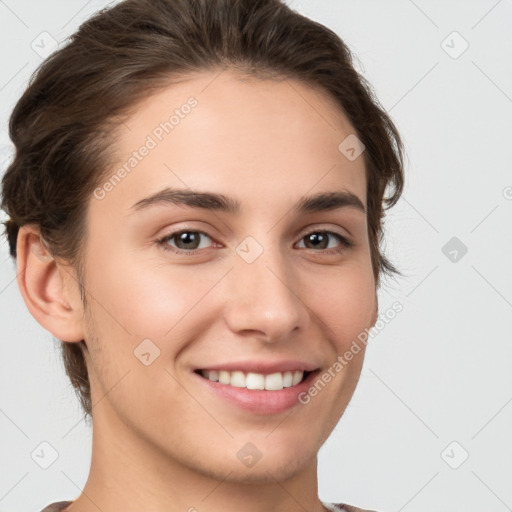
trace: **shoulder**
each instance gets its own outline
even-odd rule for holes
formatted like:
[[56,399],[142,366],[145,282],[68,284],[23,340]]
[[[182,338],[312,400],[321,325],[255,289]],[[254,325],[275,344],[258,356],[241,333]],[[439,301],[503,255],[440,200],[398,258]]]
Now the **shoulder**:
[[55,502],[45,507],[41,512],[63,512],[65,508],[66,507],[72,503],[72,501],[58,501],[60,502]]

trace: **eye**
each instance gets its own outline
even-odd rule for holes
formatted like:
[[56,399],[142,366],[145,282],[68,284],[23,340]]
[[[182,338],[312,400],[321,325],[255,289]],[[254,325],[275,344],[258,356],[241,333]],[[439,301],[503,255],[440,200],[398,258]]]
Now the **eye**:
[[[171,251],[176,254],[182,254],[187,256],[191,256],[209,247],[223,247],[215,241],[213,245],[202,244],[202,238],[213,240],[208,234],[202,231],[183,229],[160,238],[155,242],[166,251]],[[316,230],[304,235],[300,241],[307,241],[304,248],[327,254],[341,253],[355,244],[338,233],[326,230]],[[329,247],[331,240],[338,240],[338,245],[333,247]]]
[[[157,243],[165,250],[172,251],[178,254],[185,254],[190,255],[201,249],[206,248],[201,245],[201,237],[205,237],[211,239],[207,234],[201,231],[187,230],[177,231],[157,240]],[[170,244],[171,241],[175,241],[176,247]]]
[[[322,250],[321,252],[329,254],[334,253],[339,253],[355,245],[339,233],[326,230],[319,230],[317,231],[313,231],[302,237],[301,241],[306,240],[306,248],[311,248],[317,250]],[[333,248],[329,248],[329,241],[333,239],[333,238],[338,240],[340,245]]]

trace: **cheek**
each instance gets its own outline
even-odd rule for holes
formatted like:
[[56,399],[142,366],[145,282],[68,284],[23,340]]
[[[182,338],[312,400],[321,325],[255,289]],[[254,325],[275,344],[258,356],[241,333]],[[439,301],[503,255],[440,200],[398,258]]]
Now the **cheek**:
[[371,326],[376,306],[376,291],[373,276],[367,268],[357,265],[351,265],[340,270],[338,275],[322,281],[321,285],[314,287],[316,291],[309,294],[312,298],[311,307],[319,317],[328,330],[325,335],[336,344],[337,353],[341,352],[356,339],[359,334]]
[[146,338],[153,339],[162,351],[169,336],[180,339],[185,331],[191,332],[205,317],[205,306],[211,298],[208,292],[224,277],[225,269],[204,266],[202,269],[193,265],[171,265],[147,258],[114,257],[110,252],[109,261],[104,260],[95,273],[91,285],[94,295],[103,308],[96,308],[97,320],[104,329],[110,330],[109,334],[120,342],[128,337],[128,333],[135,344]]
[[[210,293],[224,278],[228,279],[225,266],[202,265],[168,264],[160,258],[146,255],[129,257],[121,251],[115,252],[116,247],[104,247],[91,251],[90,280],[88,286],[99,307],[95,307],[95,318],[103,333],[120,342],[129,336],[134,346],[145,338],[153,339],[157,343],[171,336],[180,339],[182,332],[199,329],[208,315],[220,314],[216,306],[230,298],[214,299],[216,292]],[[329,332],[325,333],[327,337],[344,346],[370,325],[376,305],[375,284],[369,258],[355,258],[338,266],[309,267],[297,271],[297,282],[301,283],[295,291],[316,316],[320,317]]]

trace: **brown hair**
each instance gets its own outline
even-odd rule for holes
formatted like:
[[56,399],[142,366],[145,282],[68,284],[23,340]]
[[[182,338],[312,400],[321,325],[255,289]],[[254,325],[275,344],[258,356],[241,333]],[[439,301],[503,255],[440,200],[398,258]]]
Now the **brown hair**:
[[[32,76],[29,86],[17,103],[10,118],[9,129],[16,153],[2,180],[2,207],[11,218],[4,223],[12,257],[16,259],[16,243],[19,226],[36,224],[52,255],[76,270],[84,307],[88,304],[83,282],[83,249],[86,242],[85,213],[93,190],[102,182],[111,163],[114,144],[113,130],[145,97],[168,85],[177,78],[201,71],[228,68],[239,70],[257,78],[294,78],[327,91],[337,102],[350,121],[363,144],[367,179],[367,216],[372,263],[377,286],[382,272],[390,275],[401,274],[381,252],[384,210],[397,203],[403,188],[403,147],[398,131],[375,97],[369,84],[354,68],[351,53],[341,39],[330,29],[292,10],[280,0],[126,0],[99,12],[82,24],[66,45],[50,56]],[[90,387],[83,352],[86,343],[67,343],[62,339],[62,355],[65,368],[86,415],[91,415]]]

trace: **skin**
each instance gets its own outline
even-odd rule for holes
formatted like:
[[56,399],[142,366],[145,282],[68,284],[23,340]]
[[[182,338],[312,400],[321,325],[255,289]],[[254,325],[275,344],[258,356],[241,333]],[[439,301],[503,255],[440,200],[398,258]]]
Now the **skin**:
[[[299,216],[291,209],[302,196],[342,190],[354,192],[366,207],[366,181],[363,157],[349,162],[337,147],[354,129],[328,94],[298,81],[242,80],[234,71],[199,73],[144,100],[119,131],[112,171],[124,163],[160,122],[193,95],[199,104],[101,201],[91,196],[87,216],[88,239],[85,248],[85,283],[90,308],[84,312],[76,280],[70,268],[50,257],[32,225],[21,228],[18,240],[18,283],[26,304],[37,321],[57,338],[74,342],[85,339],[93,405],[93,448],[90,474],[81,495],[66,510],[74,512],[186,511],[193,507],[202,512],[261,512],[275,509],[283,512],[324,511],[317,490],[317,453],[338,422],[354,392],[363,365],[364,347],[311,402],[278,414],[260,415],[239,409],[211,393],[192,373],[193,369],[240,359],[300,359],[327,370],[365,328],[371,327],[377,319],[377,294],[370,256],[366,214],[350,207]],[[130,206],[166,186],[221,193],[241,202],[239,215],[168,204],[133,213]],[[156,240],[185,228],[207,232],[196,255],[175,254],[171,250],[184,247],[176,237],[167,241],[168,252]],[[332,235],[326,248],[315,248],[305,236],[322,228],[341,234],[356,244],[337,253],[327,251],[344,246]],[[235,252],[237,245],[250,235],[259,243],[264,252],[250,265]],[[147,337],[159,348],[161,354],[147,367],[132,352]],[[251,469],[242,464],[236,454],[249,441],[263,454]]]

